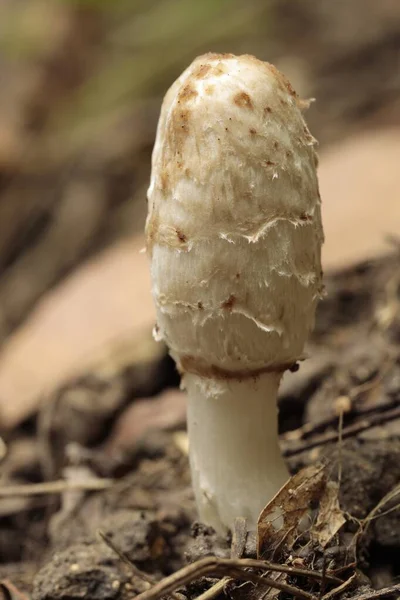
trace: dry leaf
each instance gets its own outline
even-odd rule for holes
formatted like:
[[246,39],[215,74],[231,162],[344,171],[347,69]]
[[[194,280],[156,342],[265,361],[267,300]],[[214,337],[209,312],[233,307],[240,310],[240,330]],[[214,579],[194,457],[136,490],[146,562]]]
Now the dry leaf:
[[339,530],[345,522],[346,520],[342,511],[340,508],[338,498],[339,486],[337,482],[330,481],[326,483],[323,495],[320,501],[318,516],[315,524],[312,528],[311,533],[312,537],[324,548]]
[[[186,399],[185,394],[177,389],[168,389],[156,397],[136,400],[124,410],[114,424],[105,445],[104,450],[108,456],[118,456],[120,452],[128,452],[133,450],[149,431],[165,431],[184,426],[186,421]],[[188,454],[188,442],[186,432],[180,431],[175,433],[173,441],[183,454]]]
[[312,465],[303,469],[292,477],[281,489],[263,510],[259,516],[257,529],[258,541],[258,556],[263,557],[268,549],[272,547],[278,548],[283,542],[290,549],[299,533],[299,526],[304,517],[310,512],[310,504],[320,499],[326,485],[327,477],[325,468],[321,465]]
[[[127,348],[140,351],[144,347],[142,339],[151,339],[150,332],[155,319],[150,290],[150,278],[147,257],[138,253],[144,243],[141,235],[127,241],[116,244],[84,264],[41,300],[26,322],[9,339],[0,353],[0,423],[2,428],[11,429],[38,410],[42,397],[49,398],[48,392],[57,389],[67,381],[98,366],[104,371],[104,363],[120,358],[122,346],[125,350],[120,360],[127,360]],[[160,348],[155,353],[164,351],[162,345],[153,343],[150,348]]]

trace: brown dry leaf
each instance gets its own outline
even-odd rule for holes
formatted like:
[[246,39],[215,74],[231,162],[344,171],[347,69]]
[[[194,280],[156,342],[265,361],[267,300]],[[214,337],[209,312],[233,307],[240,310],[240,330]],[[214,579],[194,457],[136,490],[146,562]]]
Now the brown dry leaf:
[[284,543],[290,549],[299,533],[298,529],[301,522],[310,510],[310,504],[320,499],[326,486],[327,476],[325,467],[321,465],[312,465],[303,469],[293,476],[287,482],[263,510],[259,516],[257,529],[258,543],[258,557],[262,558],[271,547],[277,548]]
[[38,409],[41,397],[58,388],[66,381],[88,370],[125,340],[129,340],[132,348],[142,348],[142,339],[146,334],[149,339],[155,316],[150,290],[150,278],[147,257],[139,252],[144,245],[143,235],[127,241],[121,242],[106,250],[83,265],[40,302],[24,325],[10,338],[0,353],[0,422],[3,429],[11,429]]
[[[375,129],[349,137],[340,144],[332,146],[321,153],[319,176],[322,203],[322,214],[326,239],[323,249],[323,262],[325,269],[332,268],[337,269],[387,252],[389,248],[386,239],[388,234],[397,232],[400,219],[400,204],[397,191],[400,183],[400,171],[398,167],[398,151],[400,139],[400,129],[395,127],[390,129]],[[362,219],[362,228],[358,225]]]
[[339,530],[346,521],[343,513],[340,507],[338,498],[339,484],[333,481],[327,481],[324,491],[319,504],[319,510],[317,519],[311,530],[312,537],[324,548]]
[[[109,456],[117,455],[122,451],[132,451],[144,436],[150,431],[165,431],[184,426],[186,421],[186,394],[176,389],[169,389],[154,398],[145,398],[136,400],[123,411],[113,426],[108,439],[104,447],[104,452]],[[184,451],[184,442],[180,449]]]

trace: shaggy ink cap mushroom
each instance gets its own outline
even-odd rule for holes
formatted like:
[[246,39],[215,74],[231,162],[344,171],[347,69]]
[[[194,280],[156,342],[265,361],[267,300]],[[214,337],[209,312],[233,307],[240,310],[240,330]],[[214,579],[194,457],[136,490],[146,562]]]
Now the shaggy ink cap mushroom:
[[188,425],[192,478],[200,519],[221,531],[231,527],[236,516],[246,517],[250,528],[255,528],[259,512],[289,477],[280,452],[277,425],[277,392],[283,372],[299,359],[312,326],[322,278],[320,254],[323,237],[316,166],[315,142],[301,114],[304,106],[285,77],[273,66],[250,56],[208,54],[195,59],[167,92],[162,107],[152,159],[151,181],[148,193],[149,209],[146,226],[147,248],[151,258],[153,294],[157,315],[157,335],[165,341],[182,374],[182,383],[188,394]]

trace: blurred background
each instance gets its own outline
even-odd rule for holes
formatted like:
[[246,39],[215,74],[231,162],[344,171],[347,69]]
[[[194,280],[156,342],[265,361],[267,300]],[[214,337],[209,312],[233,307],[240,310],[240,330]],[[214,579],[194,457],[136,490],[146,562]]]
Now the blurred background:
[[306,116],[312,133],[320,141],[320,177],[326,236],[323,265],[328,272],[389,251],[388,237],[400,234],[400,61],[400,5],[398,0],[319,0],[200,0],[0,0],[0,426],[7,431],[30,418],[45,397],[75,376],[95,370],[109,381],[115,373],[134,373],[135,395],[150,395],[171,384],[170,369],[154,374],[154,356],[163,360],[163,351],[150,339],[153,318],[147,260],[140,251],[144,244],[143,232],[151,152],[161,100],[167,88],[196,55],[210,51],[254,54],[282,69],[302,98],[316,98]]

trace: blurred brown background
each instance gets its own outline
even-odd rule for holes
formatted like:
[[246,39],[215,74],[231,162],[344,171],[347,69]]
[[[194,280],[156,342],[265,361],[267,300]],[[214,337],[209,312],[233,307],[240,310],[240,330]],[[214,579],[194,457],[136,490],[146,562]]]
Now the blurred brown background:
[[145,360],[154,350],[150,334],[153,318],[147,262],[142,247],[151,151],[161,100],[167,88],[196,55],[209,51],[251,53],[276,64],[289,78],[301,96],[316,99],[306,116],[312,132],[320,142],[320,176],[326,235],[324,261],[326,269],[336,269],[388,250],[387,236],[400,234],[400,5],[398,0],[319,0],[200,0],[0,0],[0,426],[12,427],[32,412],[45,391],[52,390],[67,378],[96,364],[112,371],[116,364]]

